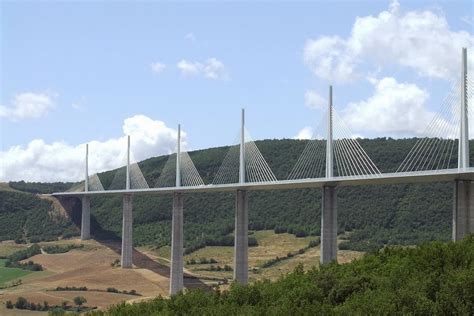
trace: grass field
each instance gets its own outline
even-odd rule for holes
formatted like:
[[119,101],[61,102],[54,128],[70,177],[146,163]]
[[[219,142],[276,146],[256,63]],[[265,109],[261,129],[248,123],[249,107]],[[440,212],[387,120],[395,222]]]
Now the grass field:
[[15,244],[14,242],[10,241],[3,241],[5,242],[0,242],[0,257],[6,257],[19,250],[23,249],[27,247],[27,245],[23,244]]
[[[170,247],[155,248],[151,246],[139,247],[134,256],[135,267],[131,269],[121,269],[110,265],[121,257],[113,245],[103,244],[93,240],[83,241],[76,239],[39,243],[43,246],[50,245],[83,244],[84,248],[72,250],[66,253],[54,254],[42,253],[31,258],[34,262],[42,265],[45,271],[32,273],[28,271],[4,267],[5,260],[0,260],[0,286],[19,278],[23,281],[21,285],[2,289],[0,296],[0,315],[13,315],[2,309],[6,300],[16,301],[17,297],[22,296],[33,302],[47,301],[51,304],[60,304],[64,301],[72,302],[73,297],[78,294],[73,291],[50,291],[59,286],[85,286],[90,289],[105,289],[113,287],[119,290],[135,290],[144,296],[139,297],[116,293],[86,291],[79,293],[87,298],[88,305],[102,308],[121,302],[154,297],[158,295],[167,296],[169,289],[169,279],[164,266],[169,266]],[[299,263],[303,263],[306,270],[319,264],[320,247],[315,247],[263,269],[262,264],[277,257],[285,257],[289,252],[296,253],[300,249],[306,248],[316,236],[298,238],[290,234],[275,234],[272,230],[250,232],[258,240],[258,246],[249,248],[249,280],[276,279],[294,269]],[[205,247],[185,256],[184,261],[207,259],[213,259],[217,262],[210,264],[185,264],[186,272],[202,278],[200,282],[212,285],[225,278],[231,281],[234,271],[208,271],[212,265],[222,268],[226,265],[233,267],[234,247]],[[344,263],[360,257],[363,253],[340,250],[338,254],[338,261]],[[8,254],[26,245],[16,245],[12,242],[2,242],[0,246],[0,252]],[[228,285],[221,285],[221,289],[225,289]]]
[[18,278],[20,278],[29,274],[33,272],[17,268],[9,268],[5,267],[5,265],[6,259],[0,259],[0,287],[7,285],[8,282]]
[[[256,238],[258,242],[258,247],[249,247],[249,277],[251,281],[263,279],[270,279],[274,280],[287,273],[293,271],[298,264],[302,263],[306,269],[310,269],[314,266],[319,266],[320,246],[309,249],[304,253],[296,255],[289,259],[284,260],[267,268],[261,268],[262,264],[277,257],[284,257],[290,252],[294,253],[308,246],[311,240],[318,238],[313,236],[298,238],[294,235],[285,233],[281,234],[275,234],[273,230],[258,231],[251,232],[252,236]],[[224,265],[233,266],[233,262],[234,248],[222,246],[208,246],[191,253],[184,257],[186,270],[200,277],[207,278],[222,278],[232,279],[233,271],[208,271],[211,265],[216,266],[224,267]],[[169,246],[164,247],[157,249],[147,246],[139,249],[151,255],[154,259],[169,265],[170,255],[170,250]],[[342,263],[348,262],[361,256],[360,252],[340,250],[338,253],[338,261]],[[208,264],[187,264],[193,259],[199,262],[201,258],[210,259],[214,259],[218,263]]]

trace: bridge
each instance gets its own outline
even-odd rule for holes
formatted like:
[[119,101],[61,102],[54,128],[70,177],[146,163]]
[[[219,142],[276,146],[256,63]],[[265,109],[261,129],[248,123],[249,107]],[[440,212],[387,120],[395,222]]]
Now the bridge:
[[[173,195],[170,288],[170,295],[183,290],[183,195],[187,193],[236,191],[235,205],[234,281],[243,284],[248,283],[248,191],[311,188],[322,188],[321,239],[321,265],[337,259],[337,187],[348,186],[435,182],[448,181],[454,184],[452,228],[452,238],[456,241],[474,232],[474,173],[469,162],[469,117],[474,111],[469,111],[468,105],[472,99],[474,88],[474,80],[467,74],[467,49],[462,49],[461,80],[455,83],[442,104],[442,111],[435,115],[425,131],[426,137],[418,140],[394,173],[381,173],[357,140],[353,137],[334,108],[332,87],[329,87],[328,109],[325,118],[327,137],[323,139],[314,139],[309,141],[287,179],[277,179],[245,127],[245,113],[243,109],[238,143],[230,148],[212,183],[205,184],[188,153],[181,148],[181,129],[178,125],[177,152],[170,156],[155,184],[150,187],[137,163],[130,163],[130,137],[128,137],[125,166],[118,170],[109,188],[104,188],[97,174],[88,176],[88,148],[86,144],[85,177],[83,190],[76,192],[58,192],[51,195],[61,198],[82,198],[81,239],[90,239],[90,197],[100,195],[123,195],[123,216],[121,264],[122,268],[132,268],[132,212],[134,195],[159,194],[169,194]],[[457,162],[453,153],[457,153]]]

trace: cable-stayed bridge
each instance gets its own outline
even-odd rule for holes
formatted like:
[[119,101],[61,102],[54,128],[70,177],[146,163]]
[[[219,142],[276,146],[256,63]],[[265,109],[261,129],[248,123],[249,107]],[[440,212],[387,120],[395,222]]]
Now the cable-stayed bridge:
[[132,221],[133,195],[144,194],[173,194],[172,235],[170,294],[183,290],[183,193],[236,191],[234,270],[234,281],[245,284],[248,280],[248,191],[257,190],[293,189],[315,187],[322,188],[321,241],[321,263],[325,264],[337,259],[337,187],[346,186],[451,181],[454,185],[453,220],[453,240],[458,240],[474,231],[474,186],[470,184],[474,179],[474,170],[469,163],[469,118],[474,115],[469,106],[473,98],[474,79],[467,74],[467,50],[462,50],[462,72],[460,80],[455,83],[441,104],[441,110],[433,116],[424,133],[426,137],[418,139],[396,171],[391,173],[382,173],[357,140],[333,107],[332,87],[330,87],[327,113],[321,125],[326,133],[326,137],[309,141],[286,179],[277,179],[245,126],[245,113],[242,109],[241,128],[236,142],[228,151],[212,182],[205,184],[188,153],[181,148],[181,131],[178,125],[178,139],[175,153],[171,155],[156,179],[147,181],[137,163],[132,163],[129,136],[123,167],[118,170],[106,190],[97,174],[90,176],[88,172],[88,146],[86,146],[85,175],[84,185],[81,191],[54,193],[56,197],[67,198],[80,197],[82,201],[81,239],[90,239],[90,197],[97,195],[123,195],[122,268],[132,268]]

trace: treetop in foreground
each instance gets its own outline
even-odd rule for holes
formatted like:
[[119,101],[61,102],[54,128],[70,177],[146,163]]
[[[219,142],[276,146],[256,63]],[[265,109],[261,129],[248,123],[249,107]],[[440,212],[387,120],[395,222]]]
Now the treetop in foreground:
[[346,264],[332,264],[305,272],[302,266],[298,266],[294,271],[274,282],[262,281],[246,286],[233,284],[228,291],[205,292],[200,290],[193,290],[173,296],[169,299],[158,297],[151,301],[132,304],[124,303],[110,307],[107,311],[94,311],[88,315],[283,315],[446,315],[474,315],[474,234],[460,242],[443,244],[439,242],[428,243],[415,248],[403,247],[388,247],[380,251],[365,255],[362,259]]

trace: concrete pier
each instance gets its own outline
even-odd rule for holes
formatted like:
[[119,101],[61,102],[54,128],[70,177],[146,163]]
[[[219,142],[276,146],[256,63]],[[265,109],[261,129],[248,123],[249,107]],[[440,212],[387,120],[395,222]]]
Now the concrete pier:
[[90,197],[88,196],[83,196],[82,199],[82,207],[81,228],[81,240],[85,240],[90,239]]
[[123,216],[122,239],[121,266],[123,268],[132,268],[133,241],[132,236],[133,225],[132,206],[132,194],[125,194],[123,197]]
[[462,239],[468,235],[474,233],[474,187],[470,181],[464,180],[457,180],[454,184],[454,197],[452,233],[452,237],[453,241],[457,241]]
[[236,202],[235,225],[235,233],[234,256],[234,281],[243,284],[248,284],[248,201],[247,192],[239,189],[236,194]]
[[181,193],[174,193],[173,196],[172,223],[172,233],[171,256],[170,286],[170,296],[179,292],[183,289],[183,267],[184,269],[183,260],[183,197]]
[[[453,211],[452,238],[454,242],[462,239],[468,235],[474,233],[474,187],[470,180],[455,180],[454,185]],[[468,112],[469,114],[467,87],[467,49],[463,47],[462,52],[461,83],[460,122],[460,129],[458,155],[458,170],[461,171],[467,170],[470,166],[469,153],[469,126]]]
[[322,265],[337,260],[337,196],[336,187],[332,186],[323,186],[321,217],[321,252],[320,261]]

